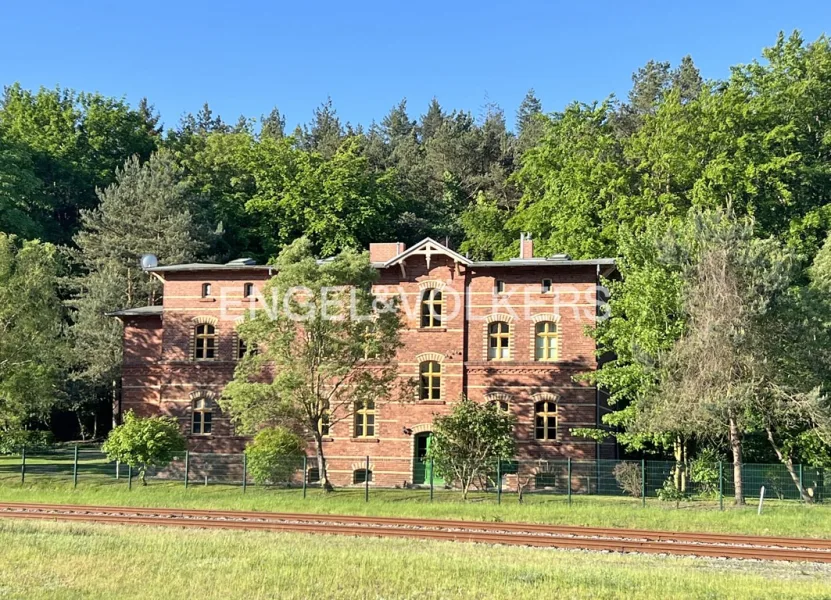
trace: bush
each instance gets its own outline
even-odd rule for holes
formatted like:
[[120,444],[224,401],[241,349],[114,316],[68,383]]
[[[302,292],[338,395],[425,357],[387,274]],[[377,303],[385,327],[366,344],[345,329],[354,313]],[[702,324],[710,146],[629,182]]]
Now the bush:
[[496,403],[476,403],[462,395],[461,401],[455,404],[450,414],[436,416],[433,423],[433,438],[427,457],[433,460],[435,471],[448,482],[458,482],[462,487],[463,499],[467,499],[469,491],[476,481],[482,488],[486,485],[488,473],[494,471],[493,466],[496,460],[507,460],[512,458],[515,450],[515,444],[513,430],[513,418],[501,411]]
[[657,495],[660,500],[666,502],[675,502],[677,507],[682,500],[686,500],[689,496],[683,491],[677,488],[672,474],[670,477],[666,479],[662,487],[657,491]]
[[714,449],[708,448],[700,452],[696,458],[690,462],[690,477],[692,481],[698,485],[698,492],[704,496],[713,496],[717,495],[719,488],[719,463],[722,459]]
[[283,427],[275,427],[261,430],[247,446],[245,450],[248,471],[255,483],[262,485],[267,484],[274,484],[289,483],[293,475],[298,469],[305,451],[306,444],[301,437]]
[[102,451],[106,453],[109,460],[113,461],[117,460],[139,470],[141,483],[146,486],[146,471],[148,467],[165,467],[172,461],[176,453],[186,450],[186,441],[175,418],[167,417],[139,418],[131,411],[126,414],[123,424],[113,429],[102,447]]
[[0,432],[0,455],[5,454],[15,454],[20,452],[22,448],[37,450],[50,447],[54,441],[52,434],[48,431],[11,430]]
[[640,465],[634,462],[621,462],[615,466],[613,473],[619,487],[626,493],[635,498],[640,498],[642,493],[642,474]]

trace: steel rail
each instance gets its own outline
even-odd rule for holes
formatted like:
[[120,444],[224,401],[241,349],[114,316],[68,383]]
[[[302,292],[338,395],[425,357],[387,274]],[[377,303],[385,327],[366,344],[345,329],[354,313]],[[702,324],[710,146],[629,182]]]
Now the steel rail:
[[341,524],[346,523],[364,524],[376,526],[384,525],[401,527],[442,528],[571,536],[641,539],[648,541],[683,542],[792,548],[806,548],[831,551],[831,539],[718,534],[699,532],[676,532],[651,530],[552,525],[524,523],[484,522],[457,520],[378,517],[351,515],[336,515],[317,513],[281,513],[203,509],[43,504],[0,502],[0,517],[6,510],[57,510],[79,512],[88,512],[153,516],[158,515],[188,518],[204,517],[252,520],[303,521]]
[[[0,518],[28,519],[119,524],[132,524],[210,529],[258,530],[263,531],[379,537],[395,537],[473,542],[494,544],[605,551],[629,552],[788,561],[831,562],[831,553],[813,549],[660,541],[624,538],[562,537],[529,533],[495,531],[467,528],[468,522],[451,521],[458,529],[428,529],[411,525],[411,520],[400,520],[394,526],[380,524],[376,521],[348,525],[332,521],[320,522],[319,515],[313,515],[313,522],[305,522],[297,515],[286,515],[291,521],[266,520],[252,521],[221,516],[211,511],[204,511],[188,516],[173,513],[161,514],[155,509],[133,509],[129,507],[93,507],[89,506],[69,507],[57,505],[17,505],[0,512]],[[236,511],[222,511],[237,515]]]

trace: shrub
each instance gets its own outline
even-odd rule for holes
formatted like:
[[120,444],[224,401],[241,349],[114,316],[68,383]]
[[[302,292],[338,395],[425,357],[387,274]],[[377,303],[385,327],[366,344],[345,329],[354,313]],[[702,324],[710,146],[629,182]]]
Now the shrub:
[[657,495],[660,500],[666,502],[675,502],[677,507],[681,501],[687,499],[688,495],[677,487],[675,483],[674,476],[670,475],[665,481],[662,487],[657,491]]
[[488,473],[493,471],[493,465],[497,459],[508,460],[513,456],[515,449],[512,417],[503,413],[495,403],[477,403],[463,396],[460,402],[455,404],[450,414],[437,416],[434,418],[432,443],[428,452],[428,458],[433,459],[435,471],[448,482],[457,482],[461,485],[464,499],[475,482],[487,479]]
[[690,477],[692,481],[698,485],[698,492],[705,496],[713,496],[717,494],[719,487],[719,461],[722,459],[714,449],[708,448],[700,452],[696,458],[690,462]]
[[306,445],[301,437],[283,427],[261,429],[247,446],[245,450],[248,470],[254,482],[260,485],[286,483],[290,482],[292,476],[297,470],[304,454]]
[[50,431],[32,431],[15,429],[15,430],[4,431],[0,432],[0,455],[5,454],[12,454],[19,453],[22,448],[31,449],[42,449],[51,446],[54,440]]
[[123,424],[113,429],[102,447],[102,451],[106,453],[109,460],[117,460],[139,470],[141,483],[146,486],[146,471],[148,467],[165,467],[172,461],[176,453],[186,450],[186,441],[175,418],[167,417],[139,418],[131,411],[126,414]]
[[621,462],[615,466],[613,473],[619,487],[626,493],[635,498],[640,498],[642,493],[642,474],[640,465],[634,462]]

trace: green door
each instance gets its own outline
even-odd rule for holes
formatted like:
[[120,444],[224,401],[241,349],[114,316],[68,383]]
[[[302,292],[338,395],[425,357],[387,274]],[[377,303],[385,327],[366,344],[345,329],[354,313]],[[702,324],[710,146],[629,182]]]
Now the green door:
[[[431,432],[424,432],[415,435],[414,448],[415,454],[414,458],[413,481],[414,485],[430,485],[431,469],[430,461],[426,457],[432,441],[432,436]],[[442,479],[434,475],[433,480],[434,486],[440,486],[445,484]]]

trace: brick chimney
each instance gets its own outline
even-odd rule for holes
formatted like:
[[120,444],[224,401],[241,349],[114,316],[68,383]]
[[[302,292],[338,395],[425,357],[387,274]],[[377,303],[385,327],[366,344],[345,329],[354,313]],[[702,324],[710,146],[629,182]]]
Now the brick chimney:
[[406,245],[401,242],[389,242],[387,243],[370,243],[369,247],[370,261],[374,263],[379,262],[385,262],[402,253],[406,250]]
[[529,259],[533,258],[533,241],[530,233],[521,233],[520,242],[520,248],[519,259]]

